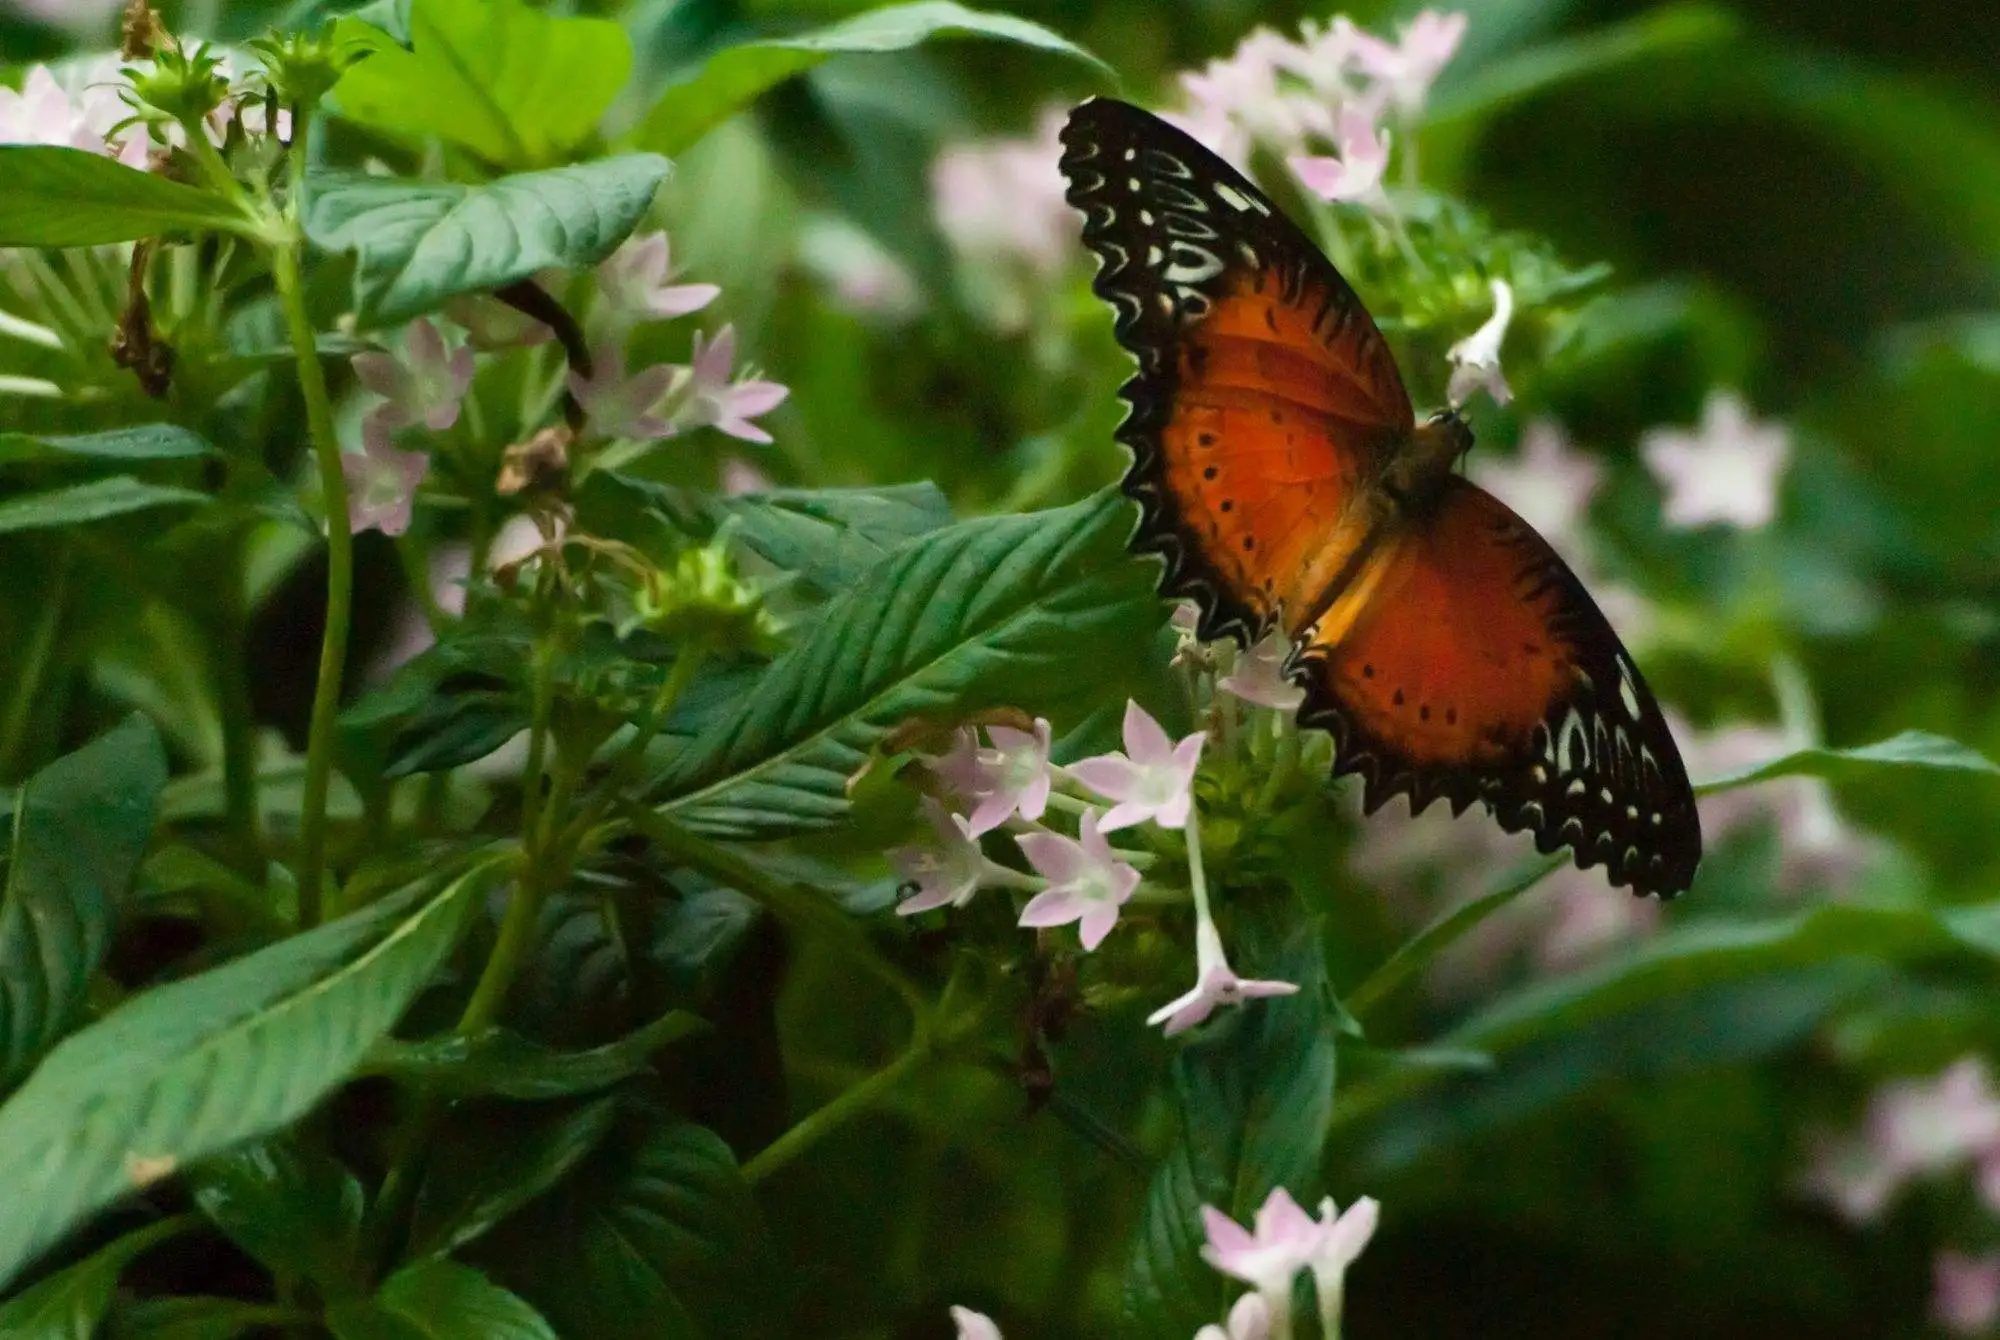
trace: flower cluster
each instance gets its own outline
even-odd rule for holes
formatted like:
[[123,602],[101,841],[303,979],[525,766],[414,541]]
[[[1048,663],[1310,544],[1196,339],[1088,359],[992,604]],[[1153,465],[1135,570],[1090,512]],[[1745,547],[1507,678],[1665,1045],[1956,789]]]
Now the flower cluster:
[[[778,406],[790,393],[782,384],[738,372],[736,329],[726,324],[711,338],[695,332],[688,365],[657,364],[627,374],[623,341],[640,324],[693,314],[720,296],[716,285],[676,283],[664,232],[633,237],[598,267],[590,321],[596,340],[591,374],[568,373],[567,386],[589,419],[590,430],[597,439],[650,442],[708,426],[739,440],[768,444],[772,438],[755,420]],[[398,448],[394,436],[405,429],[440,434],[456,426],[476,373],[476,351],[543,344],[551,337],[548,328],[489,299],[463,300],[445,309],[450,328],[422,317],[402,331],[399,349],[360,353],[351,360],[357,380],[375,402],[362,419],[362,451],[345,453],[342,463],[350,488],[350,529],[400,534],[408,527],[416,490],[430,468],[427,454]]]
[[998,330],[1012,334],[1028,326],[1035,296],[1077,256],[1078,221],[1065,200],[1065,184],[1058,166],[1061,150],[1058,135],[1067,112],[1059,106],[1043,110],[1036,135],[1029,139],[1001,138],[964,143],[947,148],[934,162],[931,173],[931,202],[940,229],[960,260],[972,305]]
[[[1030,730],[988,725],[984,747],[971,727],[960,730],[951,751],[928,760],[930,770],[959,803],[962,814],[928,797],[924,803],[936,840],[890,852],[891,861],[907,882],[901,915],[966,905],[983,887],[1033,892],[1016,914],[1019,926],[1040,929],[1077,923],[1084,950],[1095,950],[1115,926],[1143,879],[1132,854],[1112,848],[1105,834],[1146,822],[1186,833],[1196,923],[1196,984],[1184,995],[1156,1010],[1148,1019],[1171,1036],[1199,1024],[1219,1006],[1297,991],[1293,983],[1244,979],[1231,968],[1209,907],[1200,858],[1198,819],[1193,810],[1193,784],[1207,736],[1199,731],[1175,742],[1149,713],[1132,701],[1123,720],[1123,751],[1086,758],[1063,768],[1052,761],[1050,723],[1037,719]],[[987,857],[981,838],[1006,826],[1035,876],[1023,875]],[[1057,805],[1078,817],[1074,839],[1039,822]],[[1103,811],[1070,792],[1085,792],[1111,804]]]
[[[1289,1340],[1293,1336],[1292,1309],[1294,1282],[1303,1271],[1312,1276],[1322,1336],[1338,1336],[1346,1271],[1365,1249],[1378,1224],[1379,1204],[1365,1196],[1341,1211],[1330,1197],[1322,1200],[1317,1218],[1307,1213],[1283,1187],[1277,1187],[1255,1213],[1253,1227],[1248,1230],[1215,1207],[1204,1205],[1200,1211],[1206,1239],[1200,1255],[1215,1270],[1252,1287],[1232,1304],[1225,1323],[1203,1325],[1193,1340]],[[1001,1332],[991,1318],[965,1307],[951,1308],[959,1340],[1001,1340]]]
[[[1983,1059],[1969,1055],[1929,1080],[1905,1079],[1883,1085],[1872,1097],[1860,1130],[1841,1134],[1821,1133],[1802,1187],[1857,1225],[1878,1219],[1901,1190],[1915,1180],[1944,1176],[1971,1167],[1978,1197],[1989,1213],[2000,1216],[2000,1100]],[[1946,1249],[1934,1262],[1933,1316],[1940,1326],[1956,1335],[1988,1335],[2000,1319],[2000,1251],[1974,1255]]]
[[[157,115],[136,117],[137,92],[159,77],[152,62],[122,63],[114,56],[103,56],[52,67],[41,63],[30,67],[19,90],[0,87],[0,144],[48,145],[74,148],[111,157],[133,168],[149,169],[156,135],[164,135],[164,144],[182,144],[181,130]],[[223,99],[200,118],[207,139],[219,146],[227,141],[232,120],[248,135],[267,134],[263,102],[251,92],[234,92],[234,63],[228,52],[202,57]],[[290,135],[290,113],[280,109],[275,127],[281,138]]]

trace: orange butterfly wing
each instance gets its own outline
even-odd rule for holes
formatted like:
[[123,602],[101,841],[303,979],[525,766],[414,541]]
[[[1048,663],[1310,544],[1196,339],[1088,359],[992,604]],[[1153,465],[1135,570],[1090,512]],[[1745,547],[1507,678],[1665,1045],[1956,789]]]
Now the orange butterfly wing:
[[1140,366],[1121,392],[1132,408],[1117,437],[1136,454],[1124,486],[1145,511],[1135,546],[1166,558],[1165,592],[1193,597],[1202,611],[1202,636],[1255,637],[1283,607],[1297,615],[1333,580],[1364,537],[1348,504],[1378,464],[1415,426],[1409,398],[1382,337],[1351,288],[1302,233],[1229,165],[1149,114],[1114,100],[1095,99],[1076,108],[1062,134],[1069,199],[1084,215],[1083,241],[1103,262],[1093,286],[1117,311],[1116,334]]
[[1414,812],[1442,796],[1456,813],[1478,799],[1511,831],[1532,830],[1543,852],[1569,845],[1579,866],[1607,865],[1610,879],[1642,893],[1674,893],[1687,888],[1702,853],[1699,820],[1680,754],[1653,695],[1606,620],[1567,565],[1536,532],[1491,494],[1454,475],[1425,522],[1388,535],[1344,594],[1305,632],[1295,663],[1307,692],[1300,723],[1328,728],[1337,742],[1336,773],[1362,777],[1365,808],[1371,812],[1397,793],[1407,793]]
[[1478,799],[1510,830],[1532,830],[1542,851],[1569,844],[1580,866],[1602,864],[1638,893],[1684,890],[1700,857],[1700,828],[1682,762],[1652,694],[1600,612],[1560,557],[1497,499],[1454,475],[1424,504],[1389,498],[1383,474],[1408,453],[1417,430],[1408,394],[1382,337],[1352,289],[1310,241],[1247,180],[1190,138],[1145,111],[1101,98],[1076,108],[1062,134],[1069,201],[1084,214],[1083,240],[1102,263],[1093,287],[1116,311],[1116,335],[1139,364],[1121,394],[1132,407],[1117,436],[1135,455],[1123,485],[1144,513],[1132,545],[1166,559],[1162,591],[1196,600],[1202,636],[1252,641],[1276,621],[1300,644],[1287,671],[1307,692],[1300,723],[1327,729],[1337,739],[1336,773],[1361,776],[1368,810],[1403,792],[1416,810],[1445,797],[1455,812]]

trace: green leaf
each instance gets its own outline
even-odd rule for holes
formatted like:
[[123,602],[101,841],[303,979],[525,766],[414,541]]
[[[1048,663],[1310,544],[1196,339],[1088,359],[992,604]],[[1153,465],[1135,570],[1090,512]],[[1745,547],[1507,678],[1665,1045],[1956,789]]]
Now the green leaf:
[[726,714],[667,766],[663,812],[689,827],[713,833],[774,835],[830,826],[847,810],[846,783],[884,733],[916,714],[947,721],[1001,703],[1037,710],[1108,686],[1111,671],[1093,677],[1092,668],[1125,666],[1133,646],[1145,645],[1161,621],[1152,568],[1125,553],[1133,518],[1129,502],[1109,491],[1073,506],[1040,513],[982,518],[933,532],[895,551],[846,593],[830,602],[807,638],[773,663],[745,696],[742,711]]
[[409,14],[409,49],[379,29],[351,18],[340,23],[336,40],[358,41],[370,54],[347,71],[333,93],[335,109],[347,120],[419,143],[435,137],[467,148],[498,167],[519,169],[549,166],[589,138],[629,78],[634,58],[630,42],[620,24],[606,19],[552,16],[517,0],[416,0]]
[[497,1026],[470,1038],[455,1034],[413,1043],[389,1039],[377,1047],[366,1064],[369,1073],[420,1081],[440,1092],[460,1096],[494,1095],[526,1100],[545,1100],[596,1092],[651,1069],[652,1058],[662,1048],[709,1027],[698,1015],[676,1010],[614,1042],[581,1052],[559,1052]]
[[116,918],[145,850],[167,774],[167,761],[158,733],[146,718],[135,713],[106,735],[40,770],[25,782],[13,805],[10,857],[0,901],[0,1090],[16,1078],[72,1021],[105,954]]
[[327,1325],[337,1340],[557,1340],[556,1333],[536,1310],[522,1299],[489,1281],[477,1271],[450,1261],[436,1260],[411,1265],[389,1278],[372,1300],[340,1303],[327,1310]]
[[135,461],[199,458],[216,454],[216,449],[199,435],[177,425],[158,422],[84,435],[41,435],[16,432],[0,433],[0,464],[59,461],[70,458]]
[[1634,62],[1724,44],[1738,35],[1742,27],[1732,14],[1705,3],[1678,3],[1659,6],[1631,19],[1577,35],[1561,38],[1485,63],[1463,79],[1444,78],[1424,111],[1425,129],[1454,122],[1483,118],[1571,80],[1612,72]]
[[201,1211],[237,1245],[281,1279],[314,1281],[327,1297],[359,1292],[363,1269],[358,1252],[363,1205],[363,1190],[354,1175],[333,1156],[283,1136],[233,1149],[203,1161],[188,1176]]
[[86,523],[162,506],[207,503],[211,495],[195,490],[147,483],[129,475],[117,475],[0,502],[0,534],[25,530]]
[[766,494],[711,497],[706,509],[716,524],[732,523],[731,533],[738,542],[779,569],[794,572],[819,591],[836,592],[852,586],[877,562],[907,541],[952,523],[950,505],[936,485],[924,483],[876,489],[838,489],[779,491]]
[[[712,1131],[640,1109],[562,1184],[521,1211],[479,1244],[476,1254],[551,1319],[560,1334],[604,1340],[657,1340],[698,1335],[689,1315],[695,1295],[721,1277],[742,1270],[757,1235],[756,1212],[729,1148]],[[747,1333],[716,1324],[714,1334]]]
[[334,171],[315,176],[306,223],[309,238],[323,250],[357,252],[355,291],[359,311],[369,324],[389,325],[417,316],[460,294],[496,289],[552,267],[586,268],[609,256],[645,215],[670,165],[659,156],[635,153],[575,166],[510,176],[482,185],[412,182]]
[[1247,1225],[1272,1189],[1283,1186],[1304,1204],[1311,1205],[1334,1099],[1336,1027],[1317,922],[1297,929],[1279,956],[1255,965],[1255,975],[1293,981],[1301,986],[1297,995],[1256,1001],[1212,1024],[1174,1059],[1173,1078],[1180,1109],[1181,1134],[1152,1179],[1124,1285],[1125,1313],[1136,1334],[1182,1337],[1223,1315],[1224,1280],[1199,1258],[1204,1236],[1199,1210],[1207,1203]]
[[[1663,1008],[1669,1001],[1775,974],[1817,968],[1846,959],[1881,963],[1958,954],[2000,961],[2000,901],[1941,910],[1901,905],[1833,904],[1778,918],[1749,922],[1706,922],[1671,930],[1610,961],[1513,992],[1434,1041],[1435,1048],[1485,1053],[1504,1061],[1509,1053],[1625,1015],[1643,1018],[1642,1011]],[[1362,1088],[1348,1089],[1338,1115],[1343,1124],[1366,1116],[1439,1078],[1439,1072],[1411,1069]]]
[[1836,779],[1881,767],[1908,767],[2000,775],[2000,764],[1953,740],[1927,732],[1913,730],[1867,745],[1842,749],[1815,747],[1800,750],[1696,785],[1697,795],[1709,795],[1780,777],[1800,774]]
[[285,1308],[222,1297],[194,1295],[133,1299],[122,1304],[115,1310],[111,1334],[119,1340],[230,1340],[252,1330],[263,1331],[290,1318]]
[[496,1114],[474,1107],[467,1122],[454,1124],[431,1157],[415,1210],[409,1253],[413,1257],[451,1254],[474,1240],[559,1183],[610,1134],[619,1114],[616,1098],[605,1098],[571,1111],[540,1109]]
[[0,145],[0,225],[0,247],[71,247],[101,245],[191,231],[218,230],[254,233],[253,221],[221,196],[125,165],[103,155],[69,147]]
[[157,1223],[128,1234],[0,1305],[0,1335],[10,1340],[90,1340],[97,1335],[122,1271],[141,1253],[193,1225],[191,1219],[184,1217]]
[[287,1124],[344,1081],[427,982],[455,942],[466,909],[496,867],[479,866],[438,894],[428,885],[414,886],[367,908],[214,970],[143,993],[56,1047],[0,1111],[0,1147],[9,1150],[12,1212],[0,1217],[0,1286],[83,1217],[187,1163]]
[[936,38],[985,36],[1074,58],[1115,79],[1115,71],[1095,55],[1041,25],[1010,15],[977,11],[947,0],[923,0],[873,9],[813,32],[729,48],[710,58],[693,78],[667,89],[647,116],[636,136],[638,146],[676,155],[773,88],[841,53],[884,53],[904,50]]

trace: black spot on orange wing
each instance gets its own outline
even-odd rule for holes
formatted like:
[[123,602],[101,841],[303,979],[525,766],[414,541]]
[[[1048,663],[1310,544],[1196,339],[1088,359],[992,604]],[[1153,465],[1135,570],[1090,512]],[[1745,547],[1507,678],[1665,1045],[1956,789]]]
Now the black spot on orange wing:
[[[1370,813],[1396,794],[1408,794],[1413,812],[1443,798],[1455,814],[1478,800],[1510,831],[1531,831],[1542,852],[1569,846],[1579,867],[1605,865],[1610,879],[1639,893],[1675,894],[1688,888],[1701,856],[1700,826],[1684,765],[1656,701],[1604,616],[1561,558],[1504,504],[1461,478],[1451,478],[1436,513],[1393,537],[1371,561],[1385,565],[1366,605],[1338,637],[1309,638],[1293,660],[1307,688],[1299,722],[1331,731],[1337,744],[1336,773],[1360,776]],[[1407,710],[1406,701],[1453,704],[1442,713]]]
[[1286,601],[1295,614],[1314,564],[1354,538],[1339,534],[1339,523],[1359,479],[1413,430],[1410,401],[1381,336],[1351,288],[1311,242],[1246,179],[1184,133],[1129,104],[1098,98],[1075,108],[1061,136],[1068,200],[1084,214],[1083,240],[1101,263],[1094,290],[1114,307],[1116,335],[1139,365],[1121,393],[1131,409],[1117,436],[1135,455],[1123,486],[1144,512],[1133,546],[1164,558],[1163,593],[1194,598],[1200,609],[1201,636],[1255,640]]

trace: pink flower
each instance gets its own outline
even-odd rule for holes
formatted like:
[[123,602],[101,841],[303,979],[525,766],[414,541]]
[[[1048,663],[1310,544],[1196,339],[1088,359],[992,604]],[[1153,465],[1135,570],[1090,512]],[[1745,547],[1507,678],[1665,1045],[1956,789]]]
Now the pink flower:
[[957,1330],[956,1340],[1002,1340],[1002,1335],[996,1323],[986,1315],[965,1307],[953,1305],[949,1310]]
[[797,248],[800,263],[830,289],[834,305],[845,311],[893,323],[908,320],[924,307],[924,294],[909,270],[868,233],[847,221],[828,218],[809,221],[801,231]]
[[1025,267],[1031,274],[1045,277],[1057,273],[1070,261],[1079,225],[1065,199],[1066,185],[1058,166],[1061,150],[1058,136],[1067,114],[1060,107],[1044,111],[1033,139],[1002,139],[959,144],[942,151],[930,170],[932,203],[939,227],[955,252],[969,260]]
[[2000,1253],[1988,1253],[1977,1257],[1949,1250],[1940,1253],[1934,1263],[1934,1285],[1932,1315],[1939,1325],[1956,1335],[1977,1336],[1988,1334],[2000,1316]]
[[942,755],[919,755],[926,767],[949,786],[958,798],[969,803],[977,802],[983,782],[984,770],[977,730],[970,726],[958,728],[954,733],[952,748]]
[[1322,1199],[1319,1218],[1320,1240],[1310,1262],[1321,1319],[1321,1335],[1332,1337],[1340,1335],[1339,1322],[1343,1308],[1345,1273],[1372,1239],[1379,1219],[1379,1205],[1373,1198],[1363,1197],[1352,1203],[1344,1213],[1340,1212],[1332,1198]]
[[143,169],[147,164],[149,140],[143,127],[131,127],[116,142],[111,139],[112,128],[130,116],[113,86],[120,81],[118,62],[114,59],[70,67],[68,78],[60,80],[47,65],[36,64],[28,72],[19,91],[0,86],[0,143],[70,147],[117,158],[128,166]]
[[696,331],[690,367],[679,371],[676,378],[687,397],[676,417],[676,427],[690,428],[711,426],[742,440],[769,444],[772,436],[749,420],[774,408],[790,394],[786,386],[762,379],[731,380],[737,341],[733,325],[725,325],[712,342],[705,345],[703,335]]
[[[1839,887],[1852,881],[1878,858],[1882,843],[1848,823],[1834,804],[1830,785],[1820,777],[1788,776],[1703,797],[1698,801],[1705,831],[1715,837],[1764,819],[1772,822],[1779,839],[1778,887],[1790,891],[1811,887]],[[1698,777],[1723,776],[1782,756],[1815,743],[1809,731],[1761,725],[1734,725],[1703,734],[1696,732],[1669,716],[1691,772]]]
[[984,884],[1012,881],[1020,877],[988,860],[963,817],[946,811],[936,800],[926,797],[922,805],[940,841],[934,846],[896,848],[888,854],[893,865],[915,888],[915,894],[899,904],[896,912],[906,916],[948,905],[964,906]]
[[1474,453],[1467,472],[1474,481],[1501,499],[1572,562],[1586,551],[1584,521],[1604,478],[1604,465],[1594,456],[1574,449],[1560,426],[1549,419],[1538,419],[1526,425],[1516,457],[1511,462],[1488,454]]
[[1568,865],[1550,875],[1536,895],[1545,923],[1540,929],[1533,951],[1535,963],[1545,972],[1557,972],[1583,965],[1623,942],[1651,933],[1659,924],[1661,903],[1656,899],[1636,898],[1610,885],[1600,870],[1584,871]]
[[1196,935],[1198,983],[1192,990],[1155,1011],[1147,1020],[1149,1025],[1164,1023],[1164,1034],[1171,1037],[1206,1020],[1218,1006],[1239,1004],[1248,999],[1295,994],[1299,988],[1293,982],[1241,979],[1228,964],[1218,932],[1203,908],[1198,908]]
[[1468,19],[1464,13],[1441,14],[1426,9],[1402,29],[1400,44],[1392,45],[1365,33],[1355,35],[1354,58],[1359,67],[1375,78],[1406,118],[1420,112],[1436,77],[1455,52],[1463,36]]
[[1789,432],[1781,425],[1753,421],[1740,397],[1719,390],[1708,397],[1699,429],[1692,433],[1670,428],[1656,428],[1642,435],[1641,450],[1648,468],[1668,491],[1663,514],[1669,527],[1690,528],[1717,522],[1751,530],[1766,525],[1775,515],[1777,482],[1790,456]]
[[1463,406],[1475,391],[1484,389],[1497,404],[1505,404],[1513,397],[1501,369],[1501,348],[1515,308],[1511,287],[1503,280],[1495,278],[1489,281],[1494,300],[1494,311],[1491,317],[1471,335],[1452,346],[1446,355],[1454,367],[1448,384],[1447,397],[1452,406]]
[[351,532],[357,533],[373,527],[390,536],[402,535],[410,523],[416,490],[430,468],[427,454],[397,450],[392,444],[390,425],[380,410],[364,419],[362,453],[343,453],[341,463],[348,490],[348,517]]
[[1377,129],[1369,112],[1357,107],[1343,111],[1338,124],[1339,157],[1299,155],[1288,159],[1290,167],[1308,189],[1326,200],[1362,203],[1385,210],[1388,203],[1381,186],[1389,155],[1388,137]]
[[607,305],[605,315],[620,330],[640,321],[670,319],[700,310],[712,302],[722,291],[714,284],[675,285],[668,282],[672,274],[668,235],[662,231],[628,239],[596,269],[600,293]]
[[1251,1285],[1266,1301],[1281,1309],[1289,1299],[1295,1275],[1310,1264],[1321,1250],[1325,1229],[1296,1203],[1284,1186],[1274,1188],[1256,1213],[1252,1233],[1212,1206],[1203,1205],[1200,1212],[1208,1240],[1201,1248],[1201,1257],[1214,1269]]
[[1335,138],[1333,107],[1326,96],[1301,94],[1285,87],[1279,75],[1287,69],[1319,69],[1326,60],[1261,26],[1247,35],[1229,57],[1209,63],[1202,71],[1180,76],[1188,111],[1172,119],[1226,159],[1242,167],[1253,144],[1263,144],[1285,154],[1301,148],[1310,135]]
[[719,469],[721,491],[726,495],[737,496],[770,492],[775,486],[773,481],[754,465],[741,457],[731,456],[721,461]]
[[1050,881],[1049,887],[1029,901],[1018,919],[1022,927],[1043,928],[1079,922],[1081,943],[1086,951],[1095,949],[1117,922],[1120,908],[1129,900],[1141,877],[1133,866],[1117,860],[1098,828],[1096,811],[1086,810],[1080,822],[1079,840],[1046,830],[1022,834],[1015,839],[1033,868]]
[[1129,701],[1122,728],[1126,754],[1113,753],[1083,760],[1067,769],[1077,780],[1115,803],[1100,825],[1106,833],[1149,819],[1165,828],[1181,828],[1187,821],[1192,802],[1192,784],[1206,736],[1197,731],[1175,745],[1156,721],[1133,701]]
[[1834,1136],[1821,1131],[1814,1137],[1809,1165],[1799,1185],[1805,1193],[1830,1205],[1846,1220],[1857,1225],[1871,1221],[1880,1215],[1901,1185],[1901,1176],[1869,1141],[1851,1136]]
[[1261,1294],[1253,1291],[1240,1296],[1232,1306],[1228,1315],[1226,1328],[1212,1324],[1204,1326],[1196,1333],[1194,1340],[1270,1340],[1273,1324],[1272,1308]]
[[2000,1139],[2000,1098],[1995,1097],[1983,1059],[1968,1055],[1930,1081],[1904,1080],[1884,1085],[1871,1102],[1869,1118],[1870,1139],[1890,1167],[1903,1175],[1930,1173],[1961,1163],[1972,1155],[1991,1149]]
[[475,374],[473,354],[468,345],[448,353],[440,330],[428,319],[417,319],[406,331],[402,356],[398,357],[382,352],[359,353],[350,360],[362,385],[387,401],[370,415],[381,419],[389,428],[401,428],[420,423],[436,431],[451,428],[459,416],[461,402]]
[[1281,630],[1275,629],[1256,645],[1239,653],[1233,672],[1217,680],[1217,687],[1245,701],[1286,713],[1295,711],[1303,700],[1304,690],[1284,675],[1284,665],[1292,646]]
[[593,373],[588,379],[571,370],[566,380],[570,391],[589,417],[591,428],[600,436],[610,439],[656,440],[674,435],[676,427],[654,412],[676,378],[676,369],[669,365],[655,365],[627,378],[622,347],[612,342],[593,350]]
[[970,829],[975,836],[994,830],[1018,812],[1024,820],[1037,821],[1044,813],[1051,787],[1050,753],[1052,729],[1047,719],[1036,719],[1032,733],[998,725],[989,726],[986,733],[994,748],[978,752],[972,793],[978,799],[970,818]]

